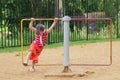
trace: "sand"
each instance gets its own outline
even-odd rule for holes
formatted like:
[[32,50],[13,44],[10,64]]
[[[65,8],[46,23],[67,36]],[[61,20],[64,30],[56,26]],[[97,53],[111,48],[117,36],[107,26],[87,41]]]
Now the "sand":
[[[4,53],[0,53],[0,80],[120,80],[120,57],[120,41],[115,41],[114,43],[113,41],[112,56],[113,60],[112,61],[112,65],[108,66],[93,66],[93,64],[101,64],[99,65],[105,64],[105,65],[110,63],[110,51],[109,42],[93,43],[88,44],[84,45],[78,45],[70,46],[69,50],[70,52],[70,59],[69,63],[72,64],[77,64],[79,65],[75,66],[72,65],[68,67],[72,70],[70,72],[66,73],[62,73],[62,71],[64,68],[64,66],[63,65],[57,66],[59,65],[53,66],[40,66],[38,65],[57,64],[63,64],[64,60],[63,59],[64,52],[63,47],[59,47],[50,49],[44,49],[42,53],[39,58],[39,62],[37,67],[36,65],[36,69],[35,72],[30,72],[29,69],[30,66],[25,67],[22,64],[21,52]],[[78,66],[81,64],[88,64],[92,66],[82,66],[84,65]],[[31,64],[30,61],[29,64]]]

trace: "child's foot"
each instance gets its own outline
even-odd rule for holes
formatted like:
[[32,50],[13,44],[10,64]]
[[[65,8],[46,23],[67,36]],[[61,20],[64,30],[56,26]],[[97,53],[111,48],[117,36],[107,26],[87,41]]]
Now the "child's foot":
[[32,72],[36,71],[35,70],[32,66],[29,70]]
[[23,63],[24,67],[25,66],[29,65],[27,63]]

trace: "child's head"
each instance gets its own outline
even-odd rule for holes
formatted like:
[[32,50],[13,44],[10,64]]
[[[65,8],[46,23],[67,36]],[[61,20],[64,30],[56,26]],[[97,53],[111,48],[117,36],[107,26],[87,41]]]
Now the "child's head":
[[36,29],[37,29],[36,33],[39,34],[41,33],[39,32],[43,32],[45,28],[45,26],[44,25],[39,23],[39,24],[36,25]]

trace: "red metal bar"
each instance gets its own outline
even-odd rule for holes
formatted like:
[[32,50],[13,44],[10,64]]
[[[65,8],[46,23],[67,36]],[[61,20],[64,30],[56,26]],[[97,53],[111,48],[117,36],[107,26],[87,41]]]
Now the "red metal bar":
[[112,64],[70,64],[70,66],[110,66]]
[[112,64],[112,19],[110,19],[110,64]]
[[71,20],[111,20],[111,18],[71,18]]

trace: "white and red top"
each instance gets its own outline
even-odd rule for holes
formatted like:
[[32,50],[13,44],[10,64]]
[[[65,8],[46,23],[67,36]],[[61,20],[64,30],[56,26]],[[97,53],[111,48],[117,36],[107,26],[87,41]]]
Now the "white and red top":
[[45,29],[42,34],[43,35],[40,35],[36,34],[34,42],[38,47],[42,47],[45,46],[48,33]]

